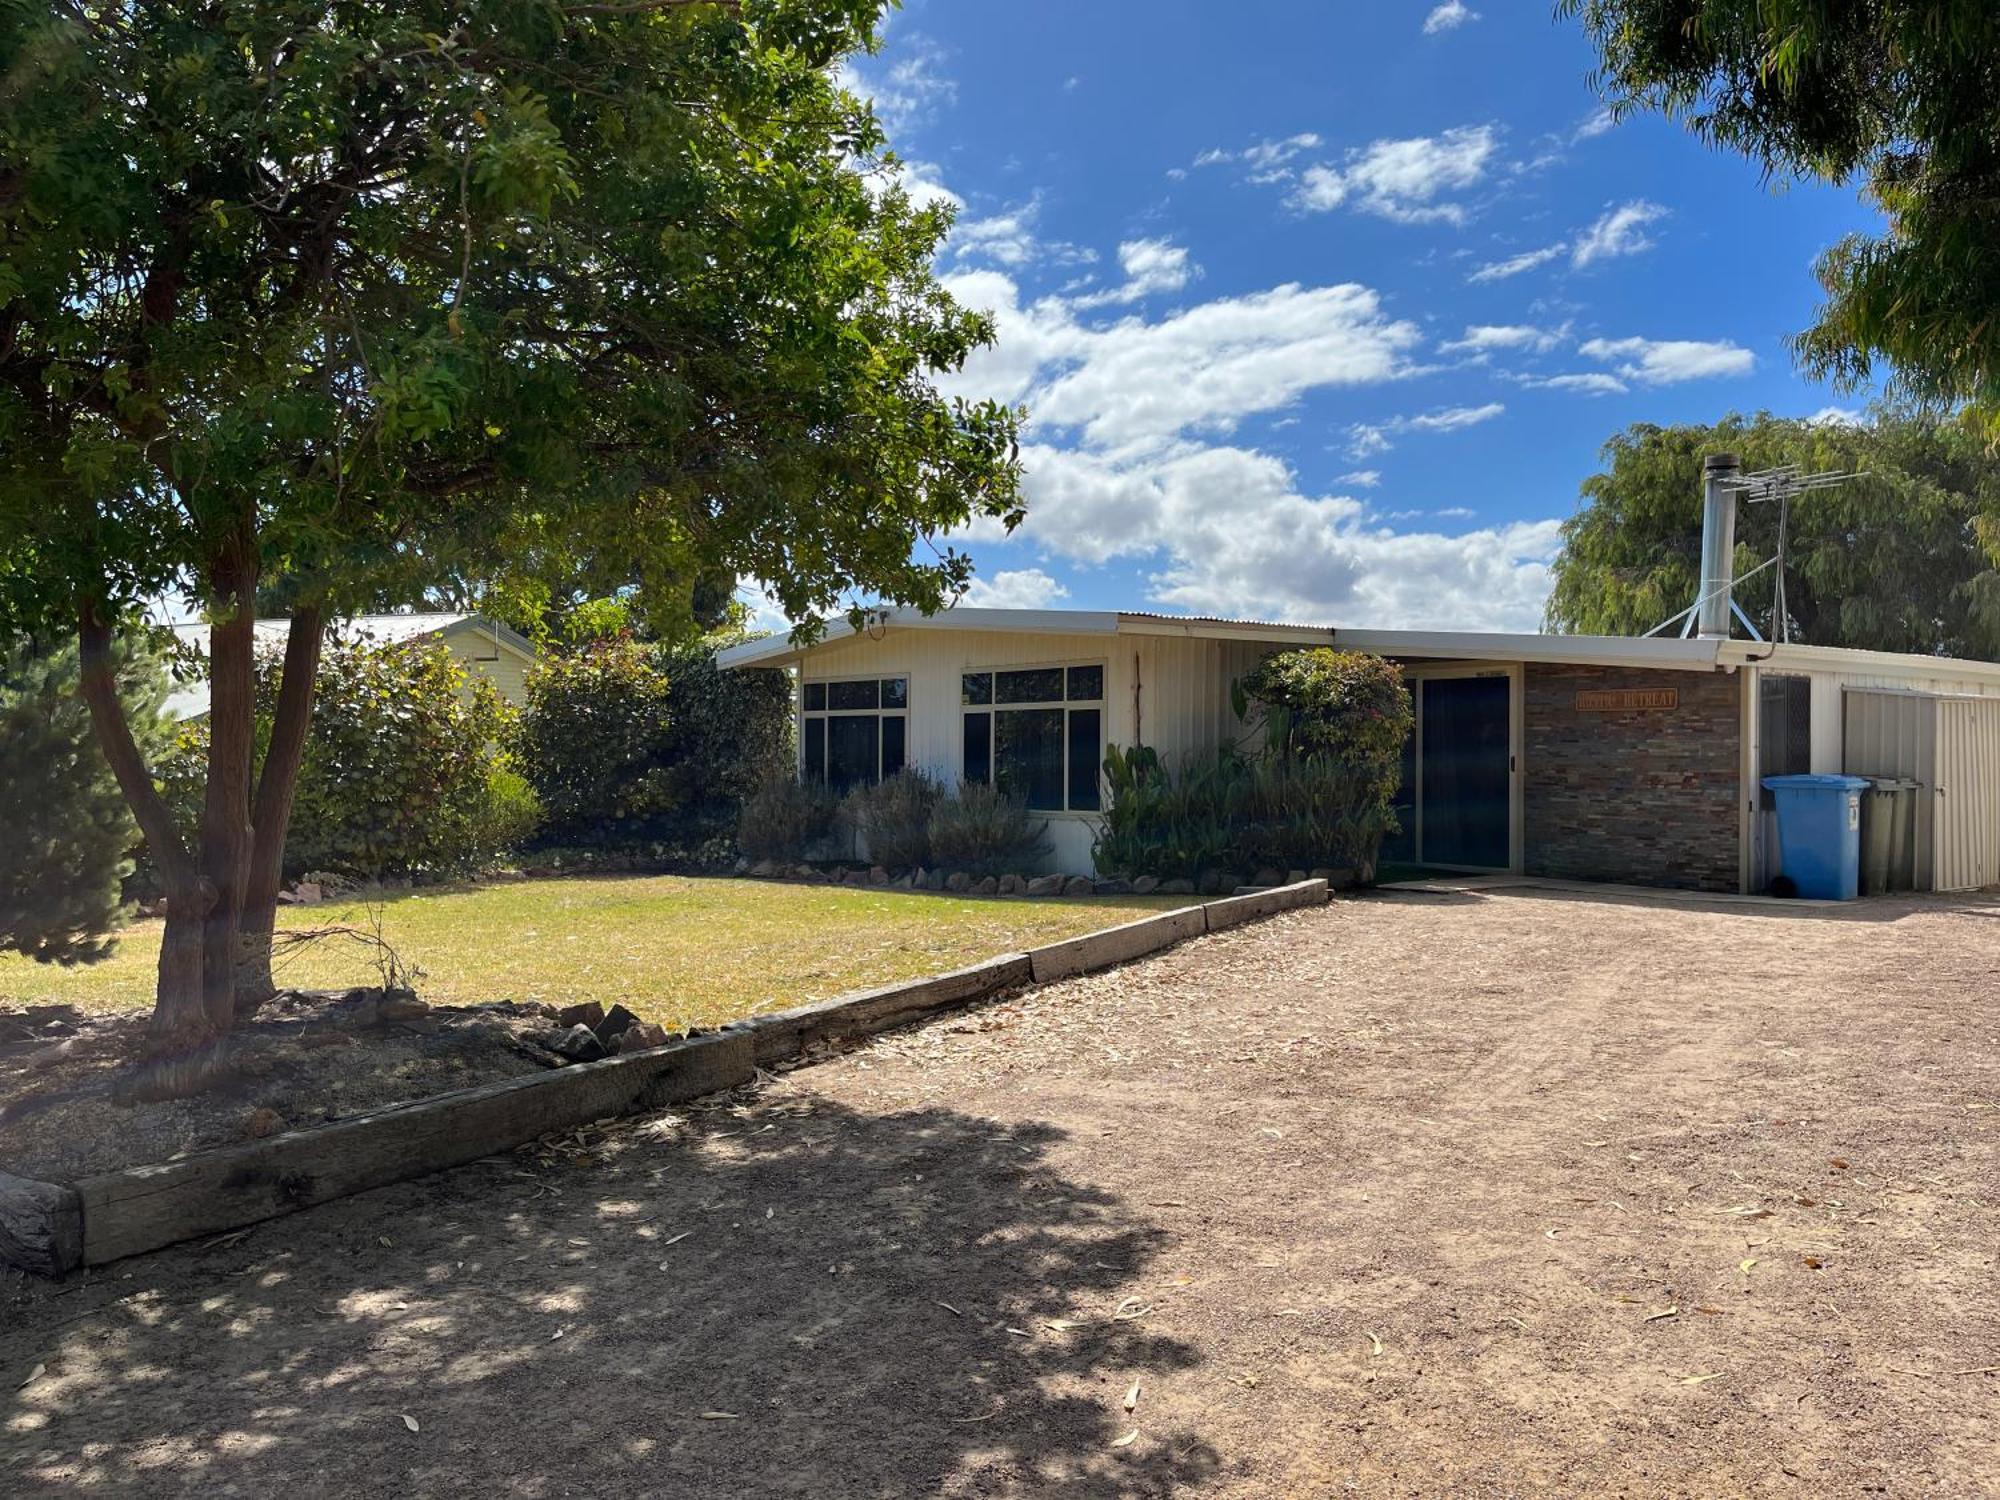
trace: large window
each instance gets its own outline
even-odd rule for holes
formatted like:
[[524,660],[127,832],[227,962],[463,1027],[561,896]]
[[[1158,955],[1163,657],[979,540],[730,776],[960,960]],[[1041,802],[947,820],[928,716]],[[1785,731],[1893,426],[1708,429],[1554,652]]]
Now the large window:
[[806,682],[802,688],[802,770],[806,780],[825,782],[838,792],[879,781],[902,770],[907,760],[908,678],[891,677]]
[[967,781],[991,782],[1037,811],[1095,812],[1101,808],[1100,769],[1103,753],[1104,667],[1095,664],[967,673],[962,678],[964,776]]

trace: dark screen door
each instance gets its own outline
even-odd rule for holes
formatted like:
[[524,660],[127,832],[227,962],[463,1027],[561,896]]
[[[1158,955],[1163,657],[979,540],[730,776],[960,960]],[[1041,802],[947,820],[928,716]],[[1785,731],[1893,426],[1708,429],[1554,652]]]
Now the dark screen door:
[[1421,771],[1423,802],[1421,859],[1428,864],[1505,868],[1510,864],[1511,748],[1510,681],[1506,676],[1424,679]]

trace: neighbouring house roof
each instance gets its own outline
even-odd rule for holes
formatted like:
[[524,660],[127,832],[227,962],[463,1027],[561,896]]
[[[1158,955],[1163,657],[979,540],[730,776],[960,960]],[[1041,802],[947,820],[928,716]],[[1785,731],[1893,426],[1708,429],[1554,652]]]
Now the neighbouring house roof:
[[[887,610],[870,617],[866,630],[871,637],[908,629],[1121,636],[1171,636],[1270,643],[1274,646],[1329,645],[1400,658],[1611,666],[1697,671],[1729,670],[1753,664],[1780,670],[1866,670],[1889,676],[1947,676],[2000,684],[2000,663],[1800,645],[1780,645],[1740,640],[1414,630],[1385,630],[1167,615],[1140,611],[956,608],[926,616],[912,609]],[[787,636],[773,636],[725,649],[716,658],[723,668],[790,666],[818,648],[852,637],[856,632],[847,620],[828,621],[819,642],[803,647]]]
[[[469,634],[486,638],[524,658],[534,659],[538,654],[531,641],[509,627],[481,614],[458,612],[413,612],[361,615],[334,622],[329,627],[329,637],[341,641],[392,644]],[[165,711],[174,721],[199,717],[208,711],[209,685],[206,679],[179,685],[166,701]],[[259,619],[254,626],[257,651],[282,652],[290,628],[288,619]],[[172,628],[178,640],[204,658],[208,655],[210,628],[205,622],[175,624]]]

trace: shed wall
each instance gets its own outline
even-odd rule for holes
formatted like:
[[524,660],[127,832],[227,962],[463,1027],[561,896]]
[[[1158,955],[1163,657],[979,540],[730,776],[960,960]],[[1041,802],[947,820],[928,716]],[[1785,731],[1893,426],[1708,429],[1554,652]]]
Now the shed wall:
[[[1741,675],[1531,664],[1525,667],[1524,740],[1524,862],[1526,873],[1542,876],[1734,892],[1741,887],[1742,824],[1739,802],[1743,737]],[[1674,690],[1675,708],[1590,711],[1578,708],[1579,692]]]

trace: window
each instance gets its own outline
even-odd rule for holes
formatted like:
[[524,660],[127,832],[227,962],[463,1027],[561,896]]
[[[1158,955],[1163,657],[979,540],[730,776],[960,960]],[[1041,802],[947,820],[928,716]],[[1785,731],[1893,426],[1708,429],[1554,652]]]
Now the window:
[[963,776],[968,782],[991,782],[1037,811],[1095,812],[1101,808],[1100,769],[1103,753],[1104,668],[1101,664],[967,673],[962,678],[963,732]]
[[1802,676],[1759,674],[1760,776],[1807,774],[1810,770],[1810,718],[1811,678]]
[[907,760],[908,679],[897,677],[808,682],[802,686],[802,774],[807,781],[825,782],[838,792],[879,781],[903,769]]

